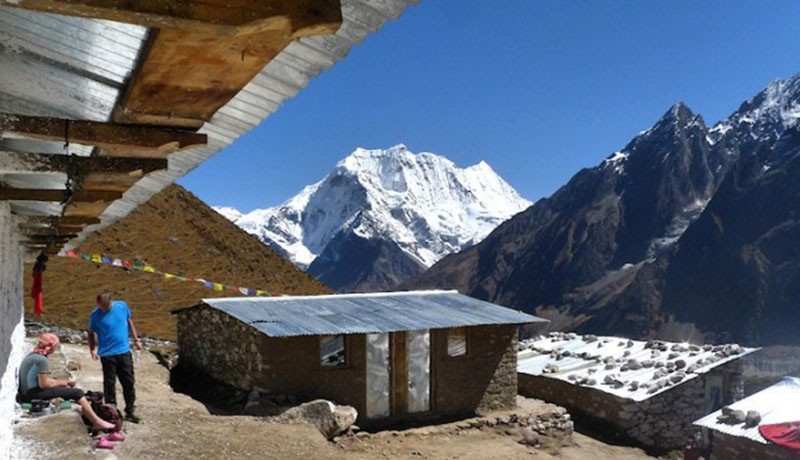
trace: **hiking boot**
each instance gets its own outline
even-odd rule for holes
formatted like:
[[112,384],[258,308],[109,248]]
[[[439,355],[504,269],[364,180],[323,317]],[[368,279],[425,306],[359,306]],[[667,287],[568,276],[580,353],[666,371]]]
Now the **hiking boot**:
[[141,419],[133,413],[130,413],[125,415],[124,420],[133,423],[137,424],[141,422]]

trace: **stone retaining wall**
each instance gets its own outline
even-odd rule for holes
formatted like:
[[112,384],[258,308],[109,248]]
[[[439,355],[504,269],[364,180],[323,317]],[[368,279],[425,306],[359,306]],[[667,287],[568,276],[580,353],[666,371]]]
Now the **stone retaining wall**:
[[747,438],[733,436],[718,432],[714,432],[714,438],[712,455],[714,459],[735,460],[784,460],[793,458],[791,454],[779,446],[768,444],[762,444],[751,440]]
[[520,374],[520,394],[537,398],[566,407],[570,412],[587,420],[593,427],[618,437],[629,440],[646,447],[664,450],[680,448],[686,440],[696,429],[691,423],[710,412],[706,398],[706,377],[713,375],[723,375],[723,381],[728,382],[728,391],[724,402],[732,402],[742,398],[741,360],[736,360],[718,367],[711,371],[642,401],[635,401],[618,397],[600,390],[581,386],[549,377],[537,377]]

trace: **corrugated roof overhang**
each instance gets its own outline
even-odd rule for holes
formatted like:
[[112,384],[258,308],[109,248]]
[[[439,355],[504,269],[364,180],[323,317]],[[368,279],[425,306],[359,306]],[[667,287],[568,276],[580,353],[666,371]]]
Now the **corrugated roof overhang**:
[[[90,233],[111,224],[267,118],[315,76],[346,56],[352,46],[380,28],[389,18],[397,18],[413,0],[301,0],[294,2],[205,1],[203,5],[222,5],[207,16],[188,17],[169,0],[152,4],[153,11],[135,11],[144,4],[107,0],[65,2],[58,0],[0,0],[0,198],[11,202],[13,212],[20,216],[29,249],[73,248]],[[237,88],[222,87],[214,65],[175,54],[175,37],[182,38],[181,46],[194,43],[195,51],[225,53],[223,46],[242,47],[234,58],[225,54],[218,74],[237,73],[240,60],[243,66],[266,62],[245,85]],[[192,80],[179,90],[158,88],[159,79],[180,78]],[[272,4],[289,9],[274,17],[268,12]],[[125,23],[96,18],[93,14],[133,22]],[[71,178],[73,193],[65,194],[67,179]],[[58,11],[69,15],[51,14],[41,10]]]

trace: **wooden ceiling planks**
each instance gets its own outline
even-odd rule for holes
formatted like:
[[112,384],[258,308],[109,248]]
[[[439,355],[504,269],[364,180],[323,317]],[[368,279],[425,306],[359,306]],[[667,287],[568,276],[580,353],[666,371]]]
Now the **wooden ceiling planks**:
[[145,175],[167,168],[167,155],[207,144],[207,136],[195,132],[249,83],[263,68],[295,39],[312,35],[334,34],[342,24],[341,0],[145,0],[132,2],[128,0],[0,0],[0,5],[43,12],[137,24],[151,28],[150,36],[135,70],[113,111],[111,123],[6,114],[0,113],[0,133],[48,141],[65,141],[98,147],[90,158],[67,155],[1,153],[18,157],[0,161],[0,177],[5,172],[19,172],[20,165],[30,165],[30,172],[65,172],[76,188],[70,196],[63,190],[12,188],[0,184],[0,200],[45,201],[68,202],[59,216],[29,218],[29,222],[47,227],[29,227],[28,248],[41,248],[46,236],[59,235],[59,240],[48,239],[47,253],[64,244],[62,235],[73,235],[88,225],[97,224],[106,208]]
[[253,15],[259,19],[242,24],[231,33],[220,33],[208,29],[160,28],[151,38],[142,64],[135,75],[114,115],[114,120],[123,123],[157,124],[166,126],[199,127],[231,99],[294,39],[304,36],[336,33],[342,22],[340,0],[316,0],[251,2],[245,0],[233,2],[251,7],[256,3],[263,3]]
[[49,117],[40,117],[11,114],[0,114],[0,133],[12,133],[35,139],[50,141],[66,141],[100,147],[107,156],[147,158],[164,158],[171,153],[207,144],[207,135],[188,131],[145,126],[133,126],[81,120],[72,120]]

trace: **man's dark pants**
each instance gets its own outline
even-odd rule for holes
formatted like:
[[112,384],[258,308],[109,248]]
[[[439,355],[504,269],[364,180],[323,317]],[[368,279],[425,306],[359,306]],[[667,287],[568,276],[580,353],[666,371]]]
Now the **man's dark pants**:
[[122,354],[102,357],[100,358],[103,372],[104,392],[105,402],[111,404],[116,404],[116,390],[115,388],[117,376],[123,388],[123,396],[126,404],[125,411],[126,415],[133,415],[135,407],[135,392],[134,385],[135,381],[132,357],[131,352]]

